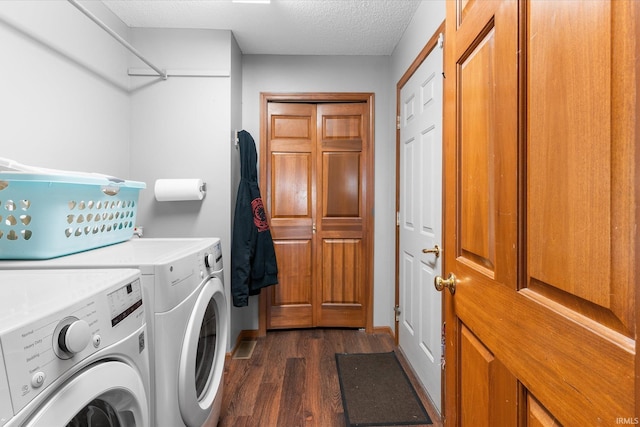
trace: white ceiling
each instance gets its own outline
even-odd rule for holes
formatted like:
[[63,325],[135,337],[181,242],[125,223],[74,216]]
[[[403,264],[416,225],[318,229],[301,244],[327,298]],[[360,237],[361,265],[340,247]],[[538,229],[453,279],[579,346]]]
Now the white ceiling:
[[420,3],[420,0],[271,0],[270,4],[234,3],[230,0],[102,0],[129,27],[156,28],[187,28],[232,30],[243,54],[342,55],[390,55],[398,42]]

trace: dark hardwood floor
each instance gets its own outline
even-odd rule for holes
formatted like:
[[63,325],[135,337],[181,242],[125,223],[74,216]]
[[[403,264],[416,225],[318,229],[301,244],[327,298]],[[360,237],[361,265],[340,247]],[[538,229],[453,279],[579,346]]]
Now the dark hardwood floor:
[[[370,334],[357,330],[327,329],[298,330],[269,331],[266,337],[257,339],[257,343],[251,359],[228,359],[225,365],[225,376],[224,395],[219,423],[220,427],[258,426],[277,427],[316,426],[321,427],[344,426],[345,422],[334,353],[386,352],[396,350],[392,337],[387,334]],[[436,427],[442,427],[441,421],[401,354],[396,352]]]

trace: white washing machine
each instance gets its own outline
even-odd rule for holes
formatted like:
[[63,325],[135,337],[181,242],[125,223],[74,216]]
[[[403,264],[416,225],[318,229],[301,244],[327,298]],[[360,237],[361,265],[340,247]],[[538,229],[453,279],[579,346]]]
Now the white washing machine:
[[0,271],[0,426],[9,427],[96,426],[150,427],[150,405],[149,354],[146,344],[146,326],[139,270],[130,269],[111,269],[107,270],[74,270]]
[[223,281],[223,265],[221,245],[219,238],[162,239],[152,238],[135,238],[130,241],[54,259],[38,261],[0,261],[0,269],[23,268],[137,268],[141,270],[144,302],[149,302],[147,321],[149,336],[152,395],[152,424],[158,427],[201,427],[205,421],[214,426],[219,418],[223,389],[224,364],[229,332],[229,309]]

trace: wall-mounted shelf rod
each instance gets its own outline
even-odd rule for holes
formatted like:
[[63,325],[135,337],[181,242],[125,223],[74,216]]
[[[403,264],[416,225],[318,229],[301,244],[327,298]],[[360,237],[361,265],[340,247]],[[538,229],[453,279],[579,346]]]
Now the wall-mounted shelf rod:
[[134,47],[109,27],[103,22],[75,0],[67,0],[74,6],[109,34],[132,53],[159,74],[163,79],[167,79],[167,73],[153,64],[148,60]]

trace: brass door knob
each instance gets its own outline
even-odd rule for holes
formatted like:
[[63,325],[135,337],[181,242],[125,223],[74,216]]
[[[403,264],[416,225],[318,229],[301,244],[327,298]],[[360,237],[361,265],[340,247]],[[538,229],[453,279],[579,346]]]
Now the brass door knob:
[[429,249],[423,249],[422,252],[425,253],[431,253],[435,254],[436,257],[439,257],[441,252],[441,251],[440,247],[436,244],[433,248]]
[[457,278],[453,273],[450,273],[448,278],[444,279],[440,276],[436,276],[434,280],[434,285],[437,291],[441,291],[445,288],[448,288],[452,296],[455,292]]

